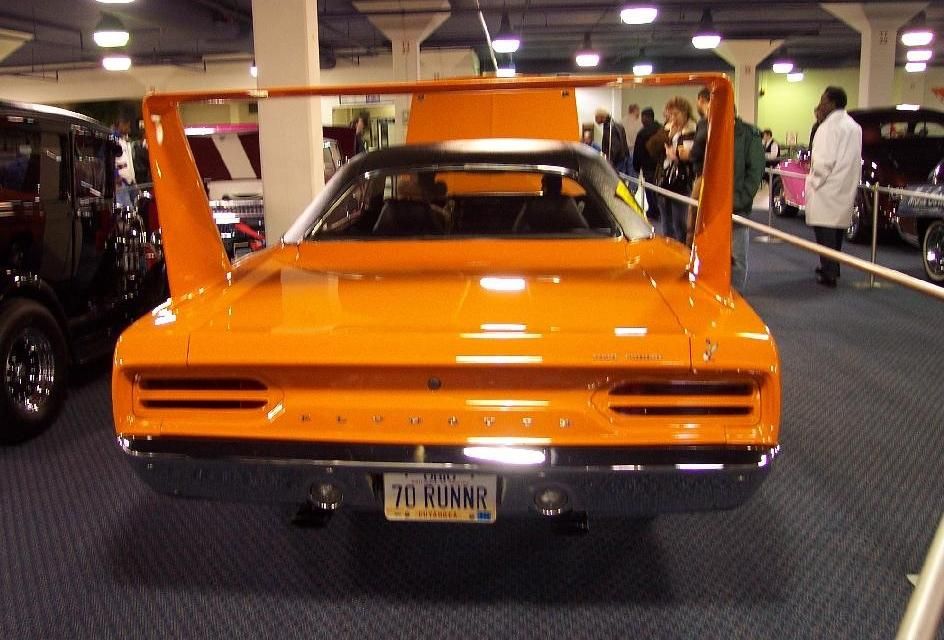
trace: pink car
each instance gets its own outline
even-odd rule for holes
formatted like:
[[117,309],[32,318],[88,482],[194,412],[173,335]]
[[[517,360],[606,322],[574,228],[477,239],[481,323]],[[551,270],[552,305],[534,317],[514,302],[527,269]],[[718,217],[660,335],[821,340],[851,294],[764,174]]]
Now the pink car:
[[778,165],[777,169],[791,175],[775,175],[771,177],[772,205],[774,214],[778,216],[792,216],[805,209],[805,180],[810,168],[809,151],[804,149],[798,152],[795,158],[784,160]]

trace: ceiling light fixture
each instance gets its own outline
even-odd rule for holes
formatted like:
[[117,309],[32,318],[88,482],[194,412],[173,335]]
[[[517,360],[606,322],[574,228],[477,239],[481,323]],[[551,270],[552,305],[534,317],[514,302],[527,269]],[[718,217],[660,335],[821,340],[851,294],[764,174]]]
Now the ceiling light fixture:
[[933,53],[931,49],[911,49],[906,52],[907,62],[926,62],[931,60]]
[[621,10],[620,15],[621,21],[626,24],[635,25],[649,24],[655,21],[658,15],[658,11],[657,7],[649,5],[628,5]]
[[577,66],[584,68],[598,66],[600,59],[600,54],[592,48],[589,32],[584,37],[582,48],[577,51],[575,58]]
[[95,29],[93,35],[93,39],[98,46],[105,48],[121,47],[126,45],[129,40],[129,33],[118,19],[108,14],[104,14]]
[[720,34],[713,24],[711,10],[705,8],[699,26],[692,38],[692,44],[697,49],[715,49],[720,43],[722,38]]
[[96,1],[102,4],[129,4],[135,1],[133,0],[98,0]]
[[896,105],[896,110],[907,111],[916,111],[920,109],[920,105],[916,104],[903,103]]
[[934,34],[926,25],[926,15],[923,10],[915,17],[903,31],[901,35],[901,43],[908,47],[921,46],[927,46],[934,38]]
[[905,66],[905,70],[910,73],[923,72],[926,70],[927,64],[924,62],[908,62]]
[[492,49],[497,53],[513,53],[518,50],[520,43],[520,38],[512,31],[508,12],[504,11],[502,15],[500,26],[498,31],[495,37],[492,41]]
[[514,77],[516,73],[515,65],[511,54],[504,54],[499,56],[496,71],[496,77],[505,78]]
[[639,60],[634,64],[632,68],[634,76],[643,76],[650,75],[653,71],[653,64],[646,60],[646,55],[645,48],[641,47],[639,51]]
[[801,71],[793,71],[788,73],[787,73],[786,77],[787,81],[793,83],[802,81],[804,78],[804,73]]
[[788,74],[792,71],[794,67],[793,63],[787,60],[779,60],[774,62],[772,66],[773,73],[784,74]]
[[126,71],[130,68],[132,63],[131,58],[125,55],[110,55],[102,58],[102,66],[109,71]]

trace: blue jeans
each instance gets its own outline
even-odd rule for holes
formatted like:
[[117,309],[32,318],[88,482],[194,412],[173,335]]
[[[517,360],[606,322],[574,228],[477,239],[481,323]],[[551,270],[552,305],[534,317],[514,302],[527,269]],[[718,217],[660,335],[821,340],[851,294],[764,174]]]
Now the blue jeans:
[[733,224],[732,233],[732,245],[731,282],[732,286],[742,293],[746,282],[748,266],[749,229],[745,226]]
[[663,228],[663,234],[667,237],[675,239],[684,244],[686,240],[688,213],[689,205],[678,201],[668,197],[662,196],[662,201],[660,207],[662,216]]

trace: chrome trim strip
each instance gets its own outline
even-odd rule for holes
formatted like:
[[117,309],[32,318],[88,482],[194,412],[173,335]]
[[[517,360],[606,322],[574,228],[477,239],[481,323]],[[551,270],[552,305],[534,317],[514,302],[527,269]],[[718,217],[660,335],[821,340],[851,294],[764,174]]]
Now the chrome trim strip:
[[[546,463],[537,465],[517,465],[494,462],[471,462],[462,452],[463,447],[390,446],[310,444],[312,456],[297,456],[249,455],[237,452],[229,453],[213,441],[201,441],[197,439],[178,439],[148,438],[144,440],[119,435],[116,442],[127,456],[145,460],[169,460],[201,459],[274,466],[304,466],[377,470],[458,470],[488,473],[529,474],[540,472],[598,472],[669,473],[707,471],[736,473],[768,466],[780,452],[780,445],[772,447],[680,447],[653,448],[627,447],[623,448],[565,447],[543,448]],[[157,443],[163,440],[180,445],[169,450],[147,450],[147,443]],[[202,454],[187,450],[188,445],[196,446],[210,443],[218,453],[207,452]],[[318,453],[328,454],[337,447],[342,447],[352,454],[348,460]],[[251,448],[267,443],[244,441],[236,444]],[[428,448],[437,454],[428,459],[424,456]],[[645,462],[646,457],[663,460],[657,462]],[[269,443],[290,446],[296,443]],[[374,460],[378,452],[386,454]],[[613,458],[604,464],[601,458]],[[742,458],[730,462],[725,458]],[[355,456],[360,448],[364,455]]]

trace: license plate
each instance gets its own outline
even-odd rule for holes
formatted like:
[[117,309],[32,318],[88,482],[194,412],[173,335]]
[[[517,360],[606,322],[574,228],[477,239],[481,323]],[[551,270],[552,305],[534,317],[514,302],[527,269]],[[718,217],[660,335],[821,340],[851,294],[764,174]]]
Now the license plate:
[[411,521],[482,523],[491,523],[495,521],[497,500],[497,480],[495,475],[459,473],[398,473],[384,473],[384,510],[387,520]]

